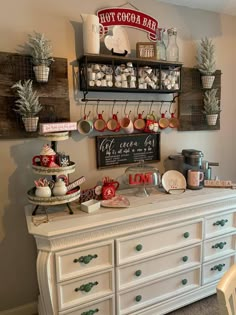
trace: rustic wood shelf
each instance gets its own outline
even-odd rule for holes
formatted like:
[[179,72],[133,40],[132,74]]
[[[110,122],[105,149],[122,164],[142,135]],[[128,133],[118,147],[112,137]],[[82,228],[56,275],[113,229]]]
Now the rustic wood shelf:
[[33,138],[38,137],[38,132],[26,132],[24,129],[23,123],[20,116],[13,111],[17,97],[11,87],[16,82],[20,80],[25,80],[32,79],[34,88],[38,93],[40,102],[44,109],[39,113],[39,122],[51,122],[70,121],[70,109],[68,87],[68,72],[67,59],[63,58],[54,58],[55,62],[52,63],[50,71],[49,80],[47,83],[40,83],[36,82],[33,71],[33,67],[30,56],[13,53],[4,52],[0,52],[0,66],[1,70],[0,75],[0,138],[4,139],[27,138]]

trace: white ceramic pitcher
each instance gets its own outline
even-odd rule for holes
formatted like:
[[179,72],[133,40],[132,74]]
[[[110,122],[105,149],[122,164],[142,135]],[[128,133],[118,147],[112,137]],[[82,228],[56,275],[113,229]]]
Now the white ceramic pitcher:
[[[82,19],[83,23],[83,41],[84,53],[97,54],[99,54],[100,50],[100,39],[104,34],[104,29],[103,25],[99,23],[99,19],[98,16],[90,14],[81,14]],[[101,34],[100,36],[100,30],[102,30]]]

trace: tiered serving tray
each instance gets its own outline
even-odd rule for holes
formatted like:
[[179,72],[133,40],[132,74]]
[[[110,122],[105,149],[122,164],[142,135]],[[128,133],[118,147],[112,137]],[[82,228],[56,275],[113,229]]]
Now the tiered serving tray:
[[79,188],[73,192],[62,196],[41,197],[39,197],[35,196],[35,192],[36,188],[34,187],[27,192],[29,202],[36,205],[50,206],[55,205],[63,204],[71,202],[79,198],[80,196],[80,188]]
[[70,165],[69,165],[65,167],[59,167],[51,168],[45,167],[40,165],[40,163],[37,163],[37,165],[32,165],[32,168],[34,172],[35,173],[43,175],[59,175],[70,174],[74,172],[75,170],[75,164],[74,162],[70,162]]

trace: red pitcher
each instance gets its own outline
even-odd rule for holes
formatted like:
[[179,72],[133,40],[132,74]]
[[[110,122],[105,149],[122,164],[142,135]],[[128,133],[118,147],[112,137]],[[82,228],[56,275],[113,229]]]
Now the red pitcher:
[[102,199],[104,200],[113,199],[111,198],[115,197],[116,190],[119,188],[119,182],[117,181],[115,181],[107,177],[106,176],[103,180],[102,193]]

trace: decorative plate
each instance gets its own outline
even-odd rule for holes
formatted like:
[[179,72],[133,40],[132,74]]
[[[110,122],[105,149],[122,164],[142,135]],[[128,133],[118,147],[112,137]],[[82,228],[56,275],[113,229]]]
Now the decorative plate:
[[113,50],[114,53],[124,53],[126,50],[128,54],[129,53],[131,52],[130,43],[128,37],[128,35],[126,31],[123,27],[119,26],[114,26],[112,30],[113,34],[114,35],[108,35],[104,38],[104,42],[107,49],[111,51]]
[[129,201],[126,197],[119,195],[116,196],[111,199],[107,200],[105,200],[101,201],[101,206],[105,207],[114,208],[123,208],[131,206]]
[[162,183],[163,187],[166,191],[167,192],[172,194],[176,194],[184,192],[186,189],[186,180],[182,173],[179,172],[175,170],[170,170],[166,172],[165,172],[162,177]]

